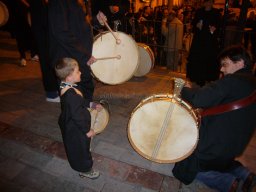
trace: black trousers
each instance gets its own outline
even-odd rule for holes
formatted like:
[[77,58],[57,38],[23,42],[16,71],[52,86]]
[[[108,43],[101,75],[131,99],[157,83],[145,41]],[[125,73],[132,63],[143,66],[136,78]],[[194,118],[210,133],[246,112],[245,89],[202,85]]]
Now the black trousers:
[[32,26],[32,29],[33,33],[36,43],[38,51],[38,53],[40,61],[40,65],[42,76],[43,85],[46,92],[57,92],[58,90],[58,84],[57,77],[56,77],[54,69],[49,65],[49,46],[48,29],[44,28],[36,28]]

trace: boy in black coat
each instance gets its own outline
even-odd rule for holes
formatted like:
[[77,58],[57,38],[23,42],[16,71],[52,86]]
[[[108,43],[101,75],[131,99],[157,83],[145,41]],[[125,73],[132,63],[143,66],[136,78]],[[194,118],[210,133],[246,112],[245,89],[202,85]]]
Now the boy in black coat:
[[82,93],[77,87],[77,83],[81,81],[81,73],[77,61],[71,58],[63,58],[56,64],[55,70],[57,75],[61,81],[60,87],[61,103],[61,113],[59,119],[59,125],[61,129],[63,141],[70,166],[75,170],[79,172],[79,177],[86,177],[91,179],[95,179],[99,177],[100,173],[92,169],[93,162],[90,150],[90,145],[91,139],[95,134],[94,130],[91,127],[91,117],[90,113],[88,109],[90,105],[90,101],[84,98]]

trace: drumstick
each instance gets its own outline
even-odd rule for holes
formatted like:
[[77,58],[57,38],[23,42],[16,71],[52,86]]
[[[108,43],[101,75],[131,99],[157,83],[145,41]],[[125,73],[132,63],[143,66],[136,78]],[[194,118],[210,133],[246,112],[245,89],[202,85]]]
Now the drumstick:
[[121,43],[121,40],[115,35],[113,31],[108,24],[104,19],[102,19],[104,24],[108,29],[116,40],[116,43],[119,44]]
[[95,58],[97,60],[95,61],[100,60],[114,59],[121,59],[121,56],[120,55],[116,55],[118,56],[109,57]]

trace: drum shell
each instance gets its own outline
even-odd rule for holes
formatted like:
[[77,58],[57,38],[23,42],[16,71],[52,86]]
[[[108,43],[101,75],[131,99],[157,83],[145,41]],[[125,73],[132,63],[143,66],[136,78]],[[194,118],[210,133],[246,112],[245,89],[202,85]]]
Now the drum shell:
[[[160,95],[154,95],[142,100],[132,113],[128,125],[128,138],[132,146],[140,155],[149,160],[159,163],[174,163],[182,160],[189,156],[194,150],[197,144],[198,138],[198,134],[199,119],[196,113],[189,104],[182,100],[178,100],[171,95],[167,94]],[[165,122],[167,112],[171,105],[174,108],[167,124]],[[163,132],[162,129],[165,123],[166,127]]]
[[134,74],[135,77],[140,77],[144,76],[150,72],[150,71],[154,66],[155,59],[154,54],[151,48],[147,45],[143,43],[137,43],[139,48],[139,57],[138,68]]
[[105,32],[96,36],[94,41],[93,48],[93,52],[92,54],[96,59],[99,58],[111,57],[119,55],[121,56],[121,59],[113,59],[99,60],[90,66],[94,77],[95,77],[100,81],[107,84],[114,85],[123,83],[129,80],[133,75],[137,69],[138,65],[139,56],[138,47],[135,41],[128,35],[122,32],[113,32],[121,41],[119,45],[116,40],[110,32]]
[[3,3],[5,2],[0,1],[0,27],[4,26],[8,21],[9,17],[9,12],[7,6]]

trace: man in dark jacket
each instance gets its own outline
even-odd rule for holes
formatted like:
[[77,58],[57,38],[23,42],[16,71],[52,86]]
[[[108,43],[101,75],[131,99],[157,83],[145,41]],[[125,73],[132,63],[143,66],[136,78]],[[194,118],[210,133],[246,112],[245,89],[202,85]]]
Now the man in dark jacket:
[[[173,171],[174,176],[186,184],[190,184],[195,179],[200,181],[210,187],[219,191],[232,191],[232,188],[236,189],[240,181],[245,185],[239,185],[244,191],[248,191],[252,184],[252,180],[255,179],[255,174],[252,173],[239,162],[234,159],[241,155],[252,137],[256,124],[255,116],[256,112],[255,94],[256,88],[256,79],[252,73],[252,64],[251,59],[245,49],[239,46],[233,46],[225,50],[220,54],[219,58],[221,66],[221,71],[224,76],[218,80],[201,88],[192,88],[191,83],[186,83],[181,92],[181,97],[185,100],[192,104],[194,108],[202,108],[203,110],[199,134],[199,139],[197,147],[191,156],[186,159],[175,164]],[[239,107],[234,108],[235,105]],[[254,94],[254,100],[252,98]]]
[[[49,52],[50,62],[52,66],[56,65],[57,61],[65,57],[69,57],[75,59],[79,63],[79,67],[81,72],[81,81],[78,85],[84,96],[84,97],[90,101],[93,99],[94,86],[92,77],[89,65],[90,65],[97,60],[92,56],[93,37],[91,25],[87,18],[87,9],[84,0],[51,0],[48,4],[49,35],[50,53]],[[99,22],[103,25],[106,18],[103,13],[99,12],[96,16]]]

